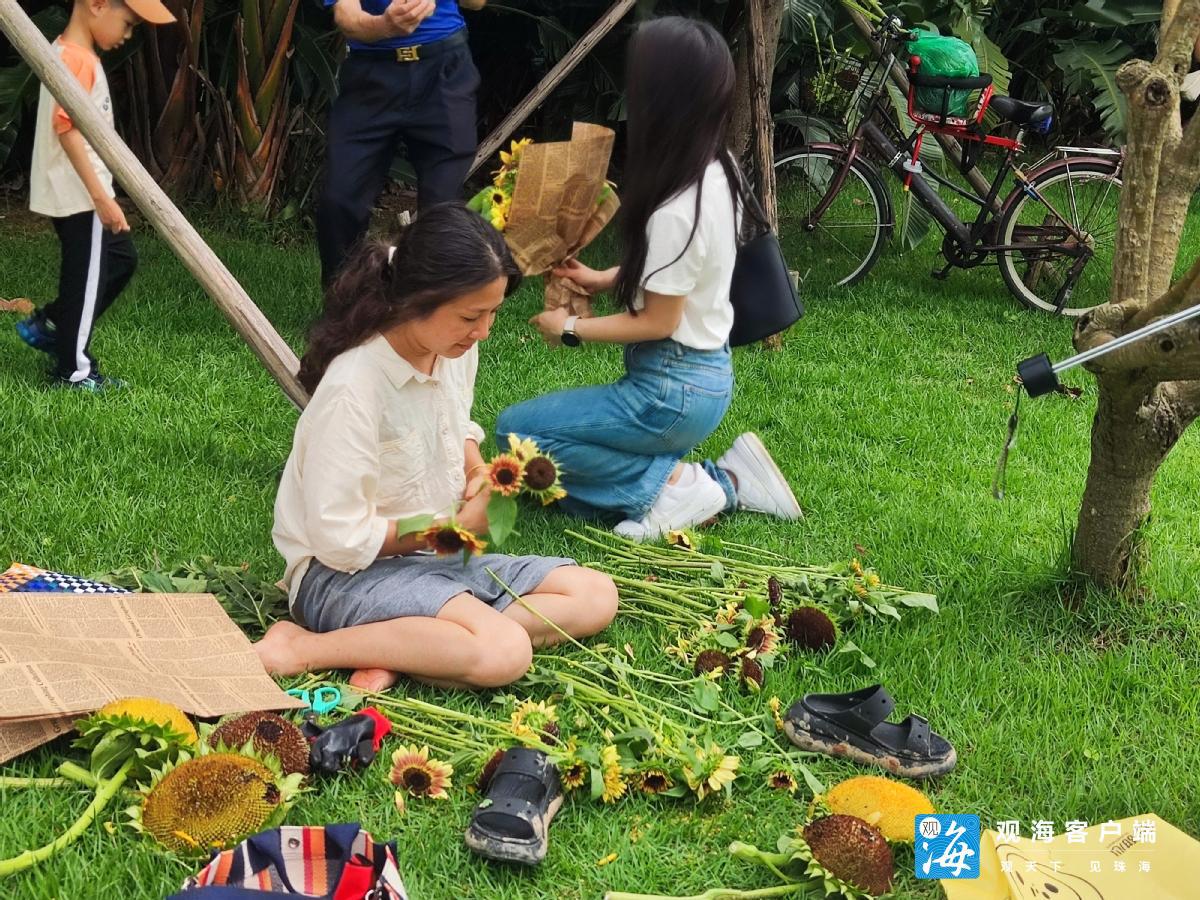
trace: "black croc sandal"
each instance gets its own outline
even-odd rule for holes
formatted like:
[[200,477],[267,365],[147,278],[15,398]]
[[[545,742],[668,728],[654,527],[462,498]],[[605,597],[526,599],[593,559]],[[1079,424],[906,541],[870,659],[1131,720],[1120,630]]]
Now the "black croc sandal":
[[894,700],[880,684],[845,694],[810,694],[793,704],[785,715],[784,730],[791,742],[800,748],[881,767],[897,775],[914,779],[936,777],[953,770],[957,760],[955,748],[945,739],[930,730],[927,720],[914,713],[898,724],[885,721],[895,707]]
[[485,798],[475,807],[470,824],[465,834],[465,843],[473,851],[492,860],[533,865],[540,863],[547,853],[549,825],[564,800],[558,768],[544,752],[526,748],[512,748],[504,754],[487,787]]

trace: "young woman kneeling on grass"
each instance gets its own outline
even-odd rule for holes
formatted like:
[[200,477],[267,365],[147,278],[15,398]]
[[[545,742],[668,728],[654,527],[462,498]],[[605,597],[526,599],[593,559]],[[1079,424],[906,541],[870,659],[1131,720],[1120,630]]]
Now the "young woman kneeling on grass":
[[368,690],[385,690],[402,674],[437,685],[472,688],[498,687],[520,678],[528,670],[534,648],[558,642],[562,634],[516,601],[485,571],[489,568],[536,611],[573,637],[592,635],[609,625],[617,609],[617,591],[609,577],[558,557],[486,555],[469,559],[430,556],[417,533],[403,533],[402,521],[426,514],[446,519],[458,506],[455,521],[475,534],[487,531],[488,488],[479,447],[484,431],[470,419],[478,360],[478,342],[486,339],[498,308],[520,278],[501,234],[463,206],[431,207],[399,236],[394,249],[375,242],[358,251],[331,285],[323,318],[315,326],[299,377],[313,397],[300,419],[277,496],[273,538],[287,565],[285,577],[295,622],[277,622],[255,647],[267,670],[280,676],[331,668],[356,668],[350,683]]
[[532,320],[549,343],[575,346],[592,342],[624,345],[625,376],[614,384],[578,388],[538,397],[503,410],[497,424],[497,434],[530,437],[559,463],[567,495],[560,505],[570,513],[622,519],[615,532],[634,540],[653,539],[670,530],[699,524],[727,509],[744,509],[796,520],[801,508],[779,469],[755,433],[742,434],[719,460],[685,464],[680,461],[718,428],[733,398],[734,380],[728,341],[733,322],[730,289],[737,249],[738,173],[726,149],[734,96],[734,65],[724,38],[708,24],[671,16],[640,25],[631,45],[626,83],[627,157],[621,189],[623,256],[619,266],[600,272],[575,261],[556,271],[591,293],[612,290],[626,311],[597,318],[568,317],[566,309],[543,312]]

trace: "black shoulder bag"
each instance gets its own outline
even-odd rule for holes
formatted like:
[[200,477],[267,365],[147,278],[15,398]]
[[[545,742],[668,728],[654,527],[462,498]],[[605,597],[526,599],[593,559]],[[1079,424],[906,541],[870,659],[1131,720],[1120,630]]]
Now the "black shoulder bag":
[[[738,247],[730,291],[730,300],[734,310],[734,320],[729,339],[731,346],[747,345],[784,331],[802,317],[804,310],[776,235],[769,227],[767,216],[736,162],[731,164],[739,180],[738,190],[744,209],[753,215],[743,214],[738,229]],[[743,239],[747,224],[752,225],[752,233]]]

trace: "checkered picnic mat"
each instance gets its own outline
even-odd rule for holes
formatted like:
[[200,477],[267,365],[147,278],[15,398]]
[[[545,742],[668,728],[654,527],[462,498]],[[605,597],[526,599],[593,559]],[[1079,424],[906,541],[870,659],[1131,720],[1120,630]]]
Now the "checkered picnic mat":
[[13,563],[8,570],[0,574],[0,594],[8,592],[23,592],[34,593],[38,592],[83,594],[106,593],[130,593],[127,589],[62,573],[44,570],[20,563]]

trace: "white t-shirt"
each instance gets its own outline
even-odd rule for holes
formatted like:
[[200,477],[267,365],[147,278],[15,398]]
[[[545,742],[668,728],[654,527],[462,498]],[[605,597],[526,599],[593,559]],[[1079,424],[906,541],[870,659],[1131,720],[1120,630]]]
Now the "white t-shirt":
[[[52,217],[64,217],[94,210],[94,203],[62,146],[59,136],[74,127],[70,118],[43,84],[40,91],[36,121],[30,181],[30,208],[33,212]],[[99,58],[87,49],[60,37],[52,46],[68,69],[80,83],[111,126],[114,120],[108,82]],[[85,142],[88,158],[102,185],[110,197],[114,196],[112,175],[90,144]]]
[[[690,186],[655,210],[647,223],[648,251],[643,276],[650,275],[642,289],[660,294],[686,297],[680,322],[671,338],[684,346],[705,350],[720,348],[727,342],[732,327],[734,315],[729,295],[736,254],[736,216],[728,182],[721,164],[714,160],[705,170],[698,225],[694,237],[688,242],[696,217],[696,185]],[[644,299],[640,291],[633,306],[644,308]]]
[[276,498],[273,541],[286,563],[285,581],[292,601],[313,557],[335,570],[351,573],[367,568],[377,557],[391,521],[422,515],[443,516],[452,513],[465,488],[464,441],[483,442],[484,430],[470,419],[478,361],[477,345],[457,359],[439,357],[430,376],[416,370],[394,350],[383,336],[379,335],[339,355],[331,363],[300,419]]

